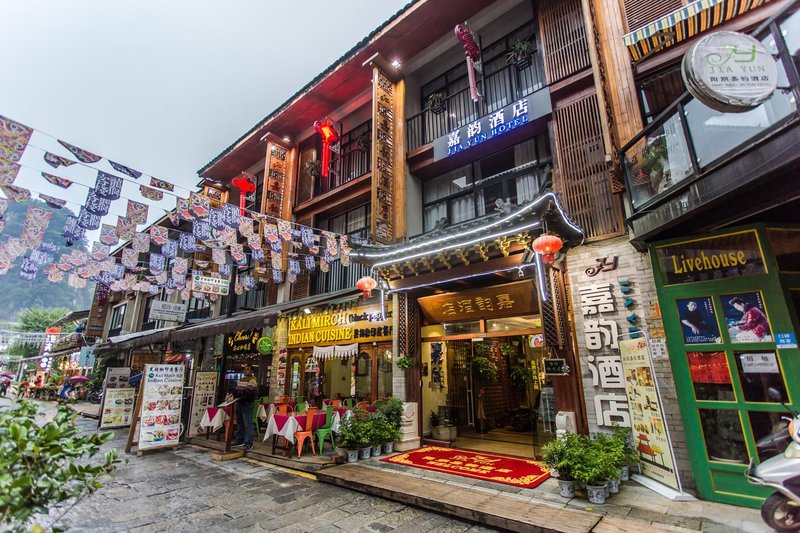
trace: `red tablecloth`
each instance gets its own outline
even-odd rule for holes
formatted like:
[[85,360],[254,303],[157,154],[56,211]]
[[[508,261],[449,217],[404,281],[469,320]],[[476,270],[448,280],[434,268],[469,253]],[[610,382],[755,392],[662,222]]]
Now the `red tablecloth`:
[[[286,415],[274,414],[268,421],[264,437],[264,441],[273,436],[282,436],[290,442],[294,444],[294,435],[296,431],[303,430],[307,417],[306,415]],[[312,430],[318,429],[324,426],[326,421],[326,412],[319,412],[314,417]]]

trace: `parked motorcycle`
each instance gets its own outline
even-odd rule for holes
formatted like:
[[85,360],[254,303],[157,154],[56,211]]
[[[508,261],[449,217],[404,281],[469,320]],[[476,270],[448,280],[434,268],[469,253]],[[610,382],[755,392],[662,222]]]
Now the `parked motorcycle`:
[[100,404],[102,397],[102,387],[93,387],[87,394],[87,401],[93,404]]
[[[753,457],[744,475],[751,484],[768,487],[776,491],[765,500],[761,508],[761,516],[767,525],[780,532],[800,532],[800,414],[786,406],[778,390],[771,388],[767,391],[771,398],[780,403],[793,417],[783,417],[788,423],[787,433],[792,438],[784,453],[775,456],[756,465]],[[771,444],[777,441],[777,436],[771,435],[762,440]]]

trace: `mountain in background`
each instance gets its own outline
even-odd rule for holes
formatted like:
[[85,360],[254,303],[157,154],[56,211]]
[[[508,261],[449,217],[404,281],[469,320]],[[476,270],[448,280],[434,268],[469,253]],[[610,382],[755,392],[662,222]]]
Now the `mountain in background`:
[[[65,282],[55,283],[48,281],[43,269],[32,282],[19,278],[19,267],[24,256],[15,259],[15,265],[6,275],[0,276],[0,298],[3,302],[0,306],[0,320],[13,320],[20,311],[37,307],[49,308],[62,307],[77,310],[90,309],[95,284],[90,281],[85,289],[74,289]],[[74,212],[66,208],[58,209],[51,209],[43,202],[33,200],[25,203],[11,202],[4,216],[6,224],[0,239],[3,243],[9,237],[19,237],[28,207],[34,205],[46,208],[54,213],[48,227],[44,241],[58,245],[62,253],[69,253],[76,248],[87,251],[87,243],[85,239],[74,243],[74,247],[67,247],[65,238],[61,235],[67,216],[74,216]],[[57,254],[54,259],[59,259]]]

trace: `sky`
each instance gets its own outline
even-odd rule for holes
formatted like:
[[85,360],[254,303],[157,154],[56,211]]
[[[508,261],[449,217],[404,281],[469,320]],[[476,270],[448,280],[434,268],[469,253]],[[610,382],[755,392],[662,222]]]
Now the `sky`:
[[[0,114],[107,158],[176,184],[176,193],[185,197],[198,181],[197,171],[404,5],[408,0],[339,0],[334,2],[271,0],[1,0],[0,12],[7,49],[0,72]],[[42,161],[43,149],[69,156],[52,138],[36,132],[22,160],[23,168],[14,184],[67,200],[74,211],[83,199],[94,181],[96,170],[78,165],[54,171]],[[67,191],[48,184],[38,173],[45,170],[76,181]],[[137,184],[126,183],[122,196],[137,199]],[[113,203],[110,214],[125,215],[125,204]],[[174,197],[167,196],[159,205],[167,209],[174,207]],[[165,213],[152,206],[149,222]],[[117,218],[109,216],[104,222],[114,224]]]

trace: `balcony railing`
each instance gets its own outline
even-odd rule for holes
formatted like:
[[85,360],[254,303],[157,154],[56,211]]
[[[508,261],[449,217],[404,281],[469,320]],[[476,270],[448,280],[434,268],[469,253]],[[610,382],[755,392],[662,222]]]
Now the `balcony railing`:
[[483,98],[477,103],[472,101],[468,87],[445,98],[445,110],[438,114],[427,108],[407,120],[407,150],[410,151],[426,144],[487,114],[502,108],[521,98],[529,95],[545,86],[538,53],[531,55],[531,65],[519,71],[514,64],[507,65],[479,80],[478,86]]
[[344,152],[339,160],[338,168],[327,177],[317,177],[315,185],[314,196],[320,195],[342,186],[369,172],[371,168],[371,148],[369,144],[360,150],[353,142],[351,147]]
[[798,102],[800,95],[800,84],[798,80],[798,66],[793,60],[800,50],[800,44],[795,37],[788,41],[784,36],[797,35],[800,30],[800,10],[790,14],[786,12],[767,22],[753,34],[778,60],[778,88],[770,99],[746,113],[726,113],[710,109],[687,93],[672,104],[623,148],[621,154],[629,194],[634,215],[686,190],[691,184],[732,158],[753,148],[756,143],[770,136],[790,122],[798,118]]
[[146,331],[156,329],[157,321],[149,321],[151,322],[146,322],[142,324],[140,331]]
[[[328,272],[324,273],[318,270],[313,277],[311,287],[312,295],[318,295],[350,288],[356,287],[357,281],[364,276],[369,275],[369,268],[352,262],[349,267],[343,267],[339,259],[338,259],[330,262]],[[355,242],[366,239],[368,232],[366,228],[357,232],[352,232],[348,234],[351,242]]]
[[122,329],[121,325],[120,327],[114,328],[109,329],[107,337],[109,338],[112,337],[119,336],[121,333]]

